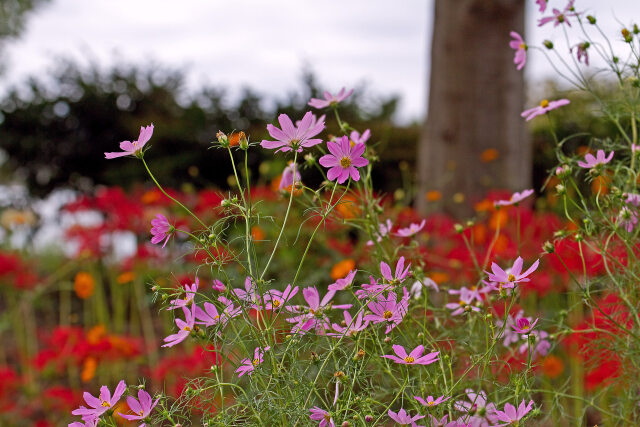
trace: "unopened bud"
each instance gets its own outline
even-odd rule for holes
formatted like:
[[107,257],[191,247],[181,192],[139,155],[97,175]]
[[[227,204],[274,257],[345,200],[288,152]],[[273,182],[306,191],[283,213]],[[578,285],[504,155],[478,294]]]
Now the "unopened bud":
[[629,30],[625,28],[624,27],[621,31],[621,33],[625,42],[630,43],[632,42],[633,38],[633,37]]
[[586,17],[589,23],[593,25],[597,24],[595,23],[597,22],[595,17],[591,15],[589,15]]
[[225,148],[229,146],[229,141],[227,135],[221,131],[218,131],[216,135],[217,139],[221,146],[225,147]]
[[555,252],[555,246],[552,242],[548,241],[546,241],[543,245],[543,249],[545,252],[550,254]]
[[566,193],[566,188],[564,185],[560,184],[557,184],[555,188],[559,196],[560,195],[565,195]]
[[365,422],[370,423],[374,421],[374,417],[371,415],[366,415],[365,418]]
[[243,150],[247,150],[249,146],[248,140],[244,132],[240,131],[242,132],[239,132],[239,148]]
[[460,224],[456,224],[455,223],[454,228],[457,233],[462,233],[464,231],[464,227]]
[[550,50],[554,48],[554,46],[552,42],[548,40],[545,40],[543,43],[543,44],[546,48]]
[[387,343],[391,342],[391,338],[387,336],[386,338],[385,336],[384,342]]

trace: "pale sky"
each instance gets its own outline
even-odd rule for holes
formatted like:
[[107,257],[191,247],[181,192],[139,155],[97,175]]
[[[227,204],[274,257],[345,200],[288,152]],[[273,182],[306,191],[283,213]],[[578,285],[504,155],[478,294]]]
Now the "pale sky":
[[[46,77],[59,57],[72,58],[84,63],[94,61],[105,66],[122,61],[142,65],[151,61],[187,70],[189,87],[196,88],[203,83],[226,88],[232,94],[243,86],[249,86],[268,96],[276,96],[298,88],[302,67],[307,64],[314,70],[321,83],[333,91],[366,83],[371,95],[396,93],[402,97],[400,117],[403,121],[422,118],[426,109],[429,53],[433,0],[325,0],[319,1],[287,0],[183,0],[179,2],[163,0],[52,0],[28,19],[26,30],[19,40],[12,42],[7,49],[8,69],[0,82],[0,93],[11,85],[22,83],[27,75]],[[619,38],[620,22],[629,26],[636,17],[640,22],[640,0],[576,0],[576,9],[595,14],[612,38]],[[528,0],[527,39],[528,44],[540,43],[544,38],[563,38],[561,28],[553,30],[552,24],[538,29],[535,21],[540,17],[533,0]],[[540,58],[530,58],[525,75],[530,81],[550,76],[551,68]],[[564,8],[566,0],[550,0],[549,15],[551,7]]]

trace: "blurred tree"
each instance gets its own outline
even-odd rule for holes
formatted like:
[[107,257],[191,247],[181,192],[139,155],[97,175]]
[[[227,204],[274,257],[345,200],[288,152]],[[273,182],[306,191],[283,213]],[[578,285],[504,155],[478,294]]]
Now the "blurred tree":
[[16,37],[24,30],[27,15],[38,7],[50,0],[2,0],[0,3],[0,74],[4,69],[6,62],[2,60],[4,44],[10,39]]
[[[232,173],[227,151],[208,149],[218,130],[227,132],[243,130],[255,142],[267,137],[265,122],[275,121],[276,113],[288,113],[295,121],[311,108],[305,105],[311,96],[316,96],[321,92],[311,72],[304,72],[303,88],[276,102],[275,108],[265,108],[263,96],[247,87],[234,101],[229,101],[223,90],[207,87],[187,93],[184,87],[184,73],[153,64],[144,69],[134,66],[122,65],[109,70],[100,70],[96,65],[83,69],[71,62],[63,62],[49,80],[29,79],[26,89],[13,89],[0,103],[0,113],[4,118],[0,126],[1,146],[9,155],[9,168],[26,183],[34,193],[46,193],[59,186],[71,185],[76,188],[90,188],[96,184],[128,186],[137,182],[148,181],[144,171],[136,161],[105,161],[103,152],[116,151],[118,141],[136,139],[140,126],[154,122],[155,128],[147,160],[153,172],[167,185],[176,187],[188,181],[198,187],[213,185],[225,188]],[[400,133],[392,121],[398,99],[393,96],[378,98],[367,97],[364,90],[359,90],[342,105],[341,117],[360,129],[371,128],[373,135],[372,144],[379,142],[376,149],[384,149],[390,139],[394,138],[395,155],[384,159],[391,167],[377,169],[385,172],[379,179],[389,191],[399,184],[401,178],[395,165],[414,149],[419,129],[414,126]],[[258,149],[250,151],[249,166],[257,177],[259,169],[267,179],[279,174],[284,166],[286,157],[281,154],[275,155],[276,163],[270,168],[259,168],[266,158],[266,151]],[[339,130],[330,116],[328,132],[336,135]]]
[[509,49],[510,31],[524,32],[525,0],[436,0],[431,56],[431,69],[428,116],[422,132],[418,153],[418,189],[416,204],[422,213],[427,209],[426,192],[435,190],[441,192],[440,209],[460,217],[470,214],[472,200],[482,197],[488,188],[503,188],[521,190],[531,185],[531,150],[523,121],[520,117],[524,100],[524,75],[513,65],[513,51]]

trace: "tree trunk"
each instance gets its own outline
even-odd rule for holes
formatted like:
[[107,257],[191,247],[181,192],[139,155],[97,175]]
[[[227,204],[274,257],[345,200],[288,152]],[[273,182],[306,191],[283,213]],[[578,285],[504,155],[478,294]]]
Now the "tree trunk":
[[[421,214],[436,208],[459,218],[471,215],[473,202],[481,199],[488,189],[500,189],[521,190],[530,186],[532,170],[531,148],[520,113],[523,109],[524,95],[523,71],[517,71],[513,61],[514,52],[509,48],[510,30],[523,34],[525,0],[435,0],[435,14],[432,44],[428,117],[423,129],[418,150],[418,190],[416,205]],[[438,201],[428,201],[426,196],[428,191],[440,191],[442,198]]]

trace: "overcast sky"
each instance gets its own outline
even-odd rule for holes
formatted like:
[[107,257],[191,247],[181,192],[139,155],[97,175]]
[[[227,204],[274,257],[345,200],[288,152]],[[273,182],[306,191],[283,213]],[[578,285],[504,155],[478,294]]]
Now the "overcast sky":
[[[189,84],[193,89],[204,83],[228,88],[232,93],[245,84],[266,95],[277,95],[297,87],[303,66],[308,65],[315,71],[322,84],[332,90],[367,82],[371,92],[381,94],[398,93],[402,98],[401,119],[420,119],[425,111],[433,0],[324,0],[318,1],[286,0],[183,0],[179,2],[163,0],[52,0],[29,18],[25,33],[8,47],[8,71],[0,83],[0,90],[21,82],[28,75],[46,76],[52,69],[57,57],[73,58],[83,63],[96,62],[106,66],[120,61],[139,64],[153,61],[187,70]],[[620,22],[628,26],[636,17],[640,22],[640,0],[576,0],[576,8],[596,14],[606,31],[619,39]],[[529,43],[539,43],[545,38],[562,37],[561,29],[552,30],[551,24],[541,28],[536,27],[537,12],[534,0],[528,0],[527,39]],[[542,58],[532,58],[526,71],[529,81],[551,75],[551,70]],[[567,0],[550,0],[550,7],[563,8]]]

